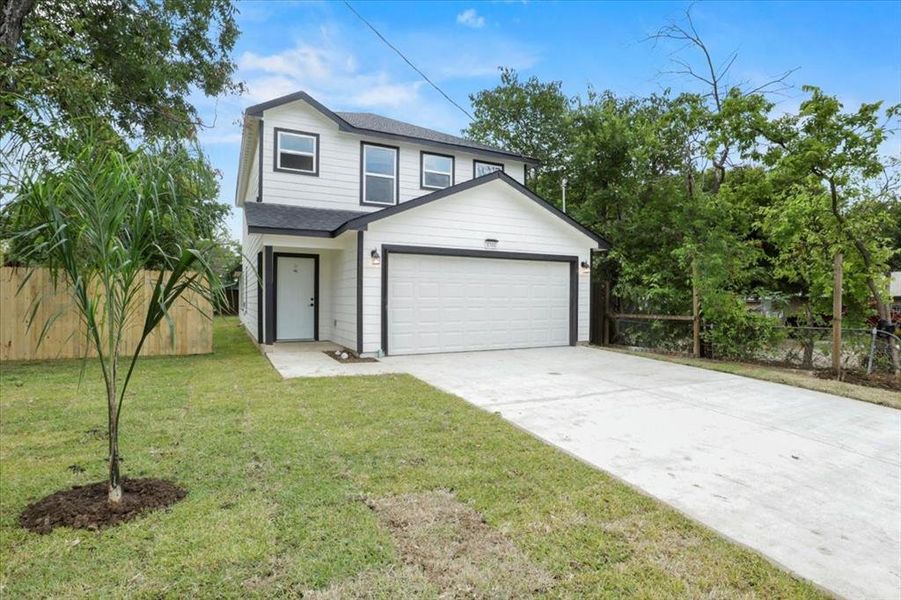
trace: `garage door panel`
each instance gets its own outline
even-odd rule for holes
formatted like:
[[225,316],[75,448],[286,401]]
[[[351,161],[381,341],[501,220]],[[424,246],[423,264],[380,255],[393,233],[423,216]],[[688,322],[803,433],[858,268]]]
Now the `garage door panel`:
[[388,351],[392,354],[426,353],[565,345],[569,344],[569,263],[559,262],[403,254],[391,255],[388,277]]

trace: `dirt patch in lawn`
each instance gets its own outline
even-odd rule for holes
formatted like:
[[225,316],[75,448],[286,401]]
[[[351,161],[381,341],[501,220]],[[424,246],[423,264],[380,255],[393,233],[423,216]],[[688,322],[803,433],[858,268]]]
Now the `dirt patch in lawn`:
[[[875,373],[868,375],[859,372],[851,371],[842,372],[840,380],[852,384],[879,388],[888,390],[901,392],[901,381],[893,376],[895,375],[884,373]],[[817,371],[816,376],[821,379],[835,379],[835,372],[831,370],[826,371]]]
[[[345,364],[356,363],[371,363],[378,362],[377,358],[369,357],[361,357],[352,352],[345,350],[340,351],[322,351],[327,355],[338,362]],[[346,356],[346,358],[342,358],[342,356]]]
[[446,490],[367,500],[368,506],[374,510],[382,524],[389,530],[396,544],[403,565],[386,571],[365,573],[320,592],[321,597],[346,597],[362,591],[382,590],[390,595],[399,591],[404,595],[435,591],[440,597],[493,598],[512,598],[529,596],[547,591],[555,581],[548,572],[530,560],[510,540],[487,524],[478,512],[458,500]]
[[188,492],[168,481],[155,479],[123,479],[123,498],[117,507],[111,507],[107,500],[108,490],[106,481],[82,486],[75,486],[68,490],[59,491],[27,506],[19,517],[20,526],[38,533],[48,533],[55,527],[65,527],[98,530],[131,520],[146,511],[168,507],[184,498]]

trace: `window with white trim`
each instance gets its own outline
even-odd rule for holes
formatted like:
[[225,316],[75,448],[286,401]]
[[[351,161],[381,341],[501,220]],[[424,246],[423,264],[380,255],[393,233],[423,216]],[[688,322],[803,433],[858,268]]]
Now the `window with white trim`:
[[454,173],[454,157],[446,155],[428,153],[422,152],[422,159],[421,187],[425,189],[443,189],[453,185]]
[[318,135],[280,130],[276,130],[276,170],[315,175],[318,174]]
[[504,171],[504,167],[503,164],[474,160],[473,165],[474,178],[486,175],[496,171]]
[[398,165],[398,148],[367,144],[363,144],[362,149],[362,194],[361,199],[363,204],[393,205],[397,203]]

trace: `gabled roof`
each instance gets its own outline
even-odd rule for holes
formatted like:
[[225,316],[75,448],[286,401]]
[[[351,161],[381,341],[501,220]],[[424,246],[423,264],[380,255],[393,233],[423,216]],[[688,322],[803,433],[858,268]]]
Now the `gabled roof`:
[[245,203],[245,214],[249,233],[261,233],[299,235],[315,237],[334,237],[332,232],[348,221],[366,214],[366,212],[315,208],[300,206],[258,202]]
[[336,112],[329,109],[305,92],[300,91],[249,107],[245,111],[245,117],[262,117],[264,111],[295,101],[302,100],[336,123],[340,130],[361,135],[413,142],[497,158],[505,158],[520,161],[530,165],[538,165],[539,161],[533,158],[427,128],[370,113]]
[[463,182],[390,207],[370,212],[322,209],[267,203],[245,203],[245,211],[249,232],[320,237],[336,237],[347,231],[367,229],[368,224],[424,205],[455,194],[498,180],[508,185],[598,243],[599,248],[609,249],[610,244],[601,236],[582,225],[500,170],[487,175]]
[[502,171],[495,171],[489,174],[460,183],[393,206],[365,214],[348,221],[336,230],[337,235],[349,229],[356,230],[365,228],[369,223],[407,211],[451,195],[465,191],[496,180],[502,181],[515,189],[540,206],[597,242],[600,248],[609,249],[610,245],[606,239],[584,226]]

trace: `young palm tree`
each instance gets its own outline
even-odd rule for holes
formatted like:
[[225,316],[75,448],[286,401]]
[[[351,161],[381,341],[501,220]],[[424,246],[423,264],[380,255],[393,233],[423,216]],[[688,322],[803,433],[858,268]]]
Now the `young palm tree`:
[[[208,269],[203,242],[192,238],[197,229],[189,196],[197,191],[199,161],[183,152],[171,152],[148,146],[134,151],[94,139],[77,147],[65,164],[24,174],[9,213],[16,231],[12,239],[17,258],[31,273],[38,268],[50,269],[54,283],[65,286],[79,312],[89,344],[96,352],[105,385],[109,444],[109,503],[118,504],[123,496],[120,474],[119,426],[123,401],[144,341],[164,318],[172,325],[169,310],[186,290],[211,299],[217,289],[215,274]],[[138,345],[126,354],[123,342],[125,331],[132,326],[141,327]],[[145,274],[145,269],[156,271],[149,301],[144,300]]]

